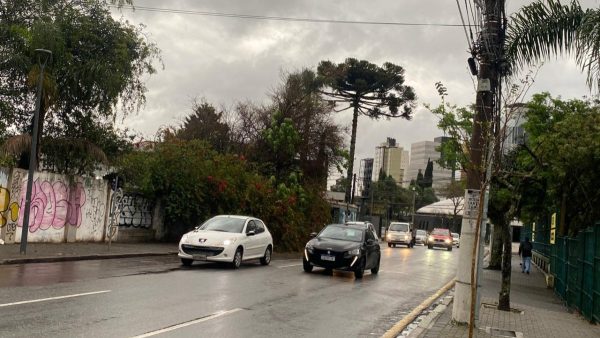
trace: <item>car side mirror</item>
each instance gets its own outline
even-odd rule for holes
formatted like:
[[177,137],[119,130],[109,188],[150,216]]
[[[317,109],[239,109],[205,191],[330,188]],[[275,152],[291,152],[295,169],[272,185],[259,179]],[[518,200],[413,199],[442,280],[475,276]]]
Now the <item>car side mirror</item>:
[[246,235],[249,236],[253,236],[257,233],[253,230],[251,230],[247,232]]
[[315,232],[311,232],[310,235],[311,238],[313,238],[317,236],[317,233]]

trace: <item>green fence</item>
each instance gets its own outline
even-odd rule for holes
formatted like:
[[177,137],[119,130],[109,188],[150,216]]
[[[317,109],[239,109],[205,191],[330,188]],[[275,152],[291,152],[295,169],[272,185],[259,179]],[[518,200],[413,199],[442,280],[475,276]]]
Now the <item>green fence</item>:
[[549,258],[551,254],[550,235],[550,227],[549,222],[542,221],[536,223],[535,227],[531,224],[526,224],[522,226],[520,240],[522,243],[526,237],[531,240],[534,250],[543,255]]
[[590,321],[600,322],[600,223],[581,232],[575,237],[557,237],[554,245],[550,245],[550,272],[554,277],[554,289],[556,294],[566,302],[568,306],[578,310]]

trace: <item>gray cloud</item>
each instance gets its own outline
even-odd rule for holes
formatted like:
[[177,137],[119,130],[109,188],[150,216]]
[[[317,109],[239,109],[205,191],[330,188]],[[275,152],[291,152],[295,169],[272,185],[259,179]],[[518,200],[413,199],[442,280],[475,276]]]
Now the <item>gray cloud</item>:
[[[409,149],[412,142],[432,139],[442,133],[436,127],[435,117],[423,107],[421,103],[440,103],[433,83],[441,80],[448,88],[451,102],[465,106],[474,100],[473,82],[466,65],[467,45],[463,30],[459,27],[410,27],[332,24],[250,20],[125,10],[113,12],[116,18],[121,16],[135,24],[143,23],[150,39],[161,48],[165,69],[148,80],[147,106],[137,115],[128,117],[124,123],[149,137],[162,125],[178,123],[189,111],[194,97],[204,97],[211,103],[229,105],[238,101],[251,100],[259,103],[267,100],[269,91],[279,82],[281,70],[291,70],[305,67],[314,68],[322,60],[342,61],[347,57],[356,57],[380,64],[388,60],[406,68],[406,83],[415,87],[420,104],[411,121],[399,120],[372,120],[362,117],[359,122],[356,160],[373,155],[375,146],[389,137],[395,137],[399,143]],[[290,1],[223,1],[219,0],[166,2],[137,0],[134,4],[141,6],[249,14],[327,19],[437,23],[461,23],[455,1],[419,0],[324,1],[320,0]],[[580,97],[589,93],[585,86],[585,78],[570,60],[563,58],[547,64],[541,69],[531,92],[547,91],[565,97]],[[349,125],[352,117],[348,111],[335,117],[340,124]],[[508,1],[509,14],[525,2]],[[598,0],[582,1],[584,6],[597,6]]]

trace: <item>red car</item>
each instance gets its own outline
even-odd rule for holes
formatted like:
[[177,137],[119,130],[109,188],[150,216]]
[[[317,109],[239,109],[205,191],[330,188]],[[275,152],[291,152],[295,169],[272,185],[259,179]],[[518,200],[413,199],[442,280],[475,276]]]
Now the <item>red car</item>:
[[452,251],[453,243],[453,239],[451,233],[449,229],[439,228],[435,228],[431,233],[427,241],[428,249],[432,249],[434,247],[441,247],[446,248],[448,251]]

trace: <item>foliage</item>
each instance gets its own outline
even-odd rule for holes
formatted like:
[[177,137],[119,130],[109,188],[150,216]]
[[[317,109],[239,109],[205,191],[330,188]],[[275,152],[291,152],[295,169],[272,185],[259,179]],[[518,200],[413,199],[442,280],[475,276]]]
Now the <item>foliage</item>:
[[193,107],[193,113],[186,117],[180,129],[177,130],[177,137],[184,140],[190,140],[197,139],[206,141],[218,152],[223,153],[227,151],[230,145],[230,128],[224,119],[224,111],[217,112],[214,106],[205,101],[195,101]]
[[600,164],[600,106],[598,101],[576,99],[564,101],[559,98],[554,98],[547,93],[536,94],[528,105],[527,120],[525,128],[527,134],[526,153],[522,159],[523,165],[535,168],[534,176],[539,183],[537,191],[543,198],[528,199],[528,204],[524,206],[522,216],[527,220],[539,215],[543,210],[552,211],[560,209],[566,223],[565,227],[571,232],[575,232],[592,224],[600,218],[600,210],[596,207],[600,201],[600,191],[596,188],[600,183],[600,175],[597,169]]
[[376,119],[383,117],[390,118],[404,118],[409,119],[415,104],[416,96],[412,87],[404,85],[404,69],[400,66],[387,62],[380,67],[367,61],[348,58],[344,63],[336,64],[329,61],[322,61],[318,67],[318,77],[326,89],[322,92],[329,97],[333,98],[333,102],[348,105],[345,109],[353,108],[353,117],[347,175],[346,201],[350,201],[351,190],[350,185],[352,180],[354,161],[358,116],[360,114]]
[[127,183],[126,189],[134,189],[149,198],[162,201],[165,209],[165,220],[169,238],[178,239],[181,234],[210,217],[219,214],[243,214],[257,216],[265,221],[274,237],[276,250],[287,251],[300,249],[310,231],[329,221],[329,211],[328,206],[317,189],[309,186],[305,187],[298,184],[298,177],[292,173],[286,182],[277,183],[272,179],[262,176],[254,165],[238,155],[220,154],[210,148],[209,144],[198,140],[186,141],[172,137],[158,144],[154,150],[149,152],[138,151],[127,154],[121,159],[119,167]]
[[587,73],[587,83],[591,88],[598,87],[600,79],[600,9],[583,9],[578,1],[571,1],[569,5],[564,5],[558,0],[539,0],[523,7],[511,17],[505,45],[506,54],[509,64],[513,67],[517,68],[524,65],[531,65],[549,58],[554,55],[565,54],[574,54],[578,65]]
[[433,163],[429,158],[428,160],[425,171],[423,177],[422,184],[422,188],[430,188],[432,187],[433,179]]
[[[2,57],[0,64],[0,113],[6,126],[13,133],[26,133],[31,131],[31,112],[34,107],[34,98],[40,71],[36,49],[45,49],[52,52],[52,58],[46,67],[42,85],[44,92],[40,113],[40,137],[63,138],[83,138],[87,142],[96,143],[87,136],[94,130],[109,129],[117,114],[117,105],[124,115],[137,111],[145,101],[146,88],[143,81],[144,76],[156,72],[153,63],[159,55],[155,45],[146,40],[141,27],[136,27],[126,22],[113,19],[106,1],[27,0],[0,2],[0,53]],[[61,153],[60,147],[48,152],[47,156]],[[42,143],[40,149],[54,145]],[[111,151],[97,144],[106,153]]]

